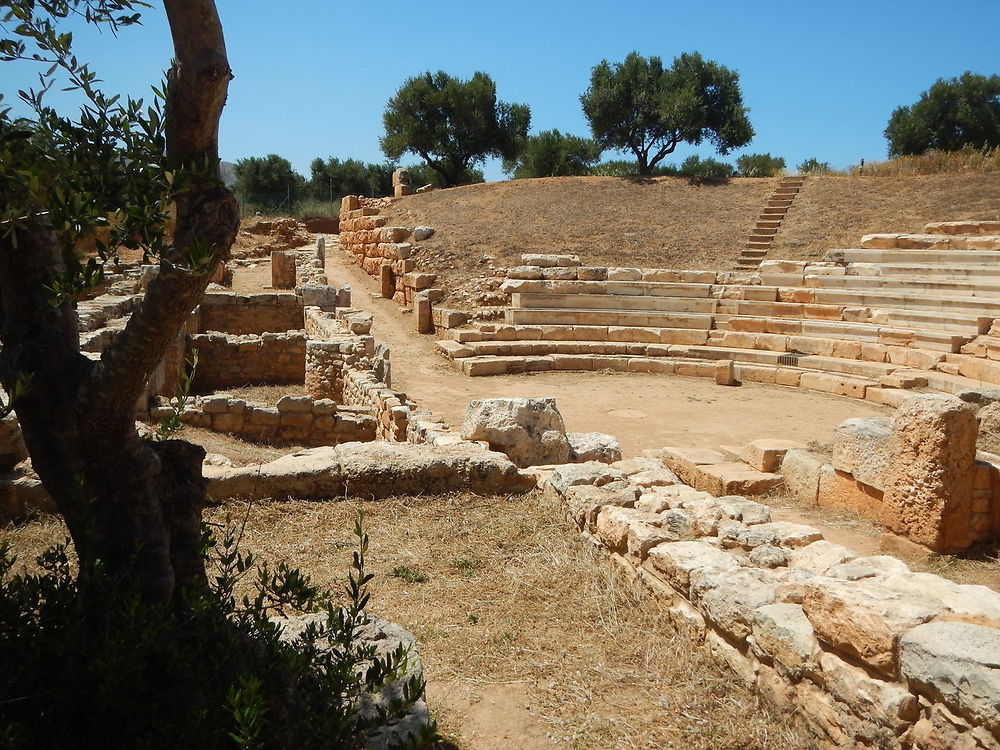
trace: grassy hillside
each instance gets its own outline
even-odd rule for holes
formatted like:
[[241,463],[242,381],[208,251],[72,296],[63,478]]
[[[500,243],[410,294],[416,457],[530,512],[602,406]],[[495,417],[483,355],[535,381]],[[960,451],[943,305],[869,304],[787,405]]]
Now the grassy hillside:
[[793,203],[770,251],[770,258],[805,258],[821,256],[830,248],[855,247],[862,235],[883,232],[919,232],[926,222],[971,219],[1000,219],[1000,174],[939,174],[937,175],[880,177],[830,176],[807,178],[802,190]]
[[[720,185],[695,184],[684,178],[649,178],[577,177],[522,180],[474,185],[401,198],[393,206],[394,222],[410,226],[425,224],[438,230],[432,238],[422,243],[416,256],[420,269],[439,274],[439,285],[450,291],[469,287],[471,279],[485,275],[490,264],[505,267],[519,264],[522,252],[578,253],[585,265],[716,269],[731,269],[777,179],[735,179]],[[789,212],[768,258],[819,258],[830,248],[855,246],[862,235],[875,232],[919,231],[928,220],[1000,219],[1000,174],[975,173],[877,177],[833,176],[809,177]]]

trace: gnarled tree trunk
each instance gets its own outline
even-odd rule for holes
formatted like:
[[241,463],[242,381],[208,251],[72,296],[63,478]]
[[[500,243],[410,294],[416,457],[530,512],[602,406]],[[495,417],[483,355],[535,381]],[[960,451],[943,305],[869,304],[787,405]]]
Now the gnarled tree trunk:
[[200,550],[200,526],[205,484],[201,470],[204,449],[181,441],[147,442],[140,439],[134,427],[135,404],[152,372],[205,291],[209,276],[181,270],[176,263],[196,248],[212,248],[210,268],[227,257],[238,228],[238,208],[232,194],[222,186],[218,168],[218,125],[231,77],[221,27],[213,0],[164,0],[176,54],[166,93],[167,168],[186,174],[185,189],[177,196],[173,264],[168,257],[123,331],[97,362],[80,354],[76,312],[71,302],[53,306],[44,290],[64,270],[56,239],[44,215],[32,217],[12,233],[0,233],[0,339],[0,373],[6,383],[20,376],[29,378],[27,389],[13,402],[33,465],[64,516],[82,563],[101,560],[105,569],[136,582],[149,598],[168,602],[184,589],[205,587],[206,577]]

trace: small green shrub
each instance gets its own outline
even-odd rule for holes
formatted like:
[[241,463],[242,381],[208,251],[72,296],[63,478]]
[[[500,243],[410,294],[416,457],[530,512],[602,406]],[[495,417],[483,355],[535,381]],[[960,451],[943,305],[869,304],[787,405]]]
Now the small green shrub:
[[483,564],[479,561],[463,558],[452,560],[452,566],[458,570],[463,577],[471,577],[475,575],[475,571],[479,569]]
[[429,581],[429,576],[418,570],[405,565],[400,565],[393,568],[390,574],[394,577],[396,577],[411,583],[423,583]]
[[738,174],[743,177],[761,178],[766,177],[773,177],[784,171],[786,165],[784,157],[772,157],[769,152],[762,154],[749,154],[738,157],[736,164]]
[[813,157],[806,160],[799,164],[797,168],[800,173],[807,174],[829,174],[834,171],[829,162],[821,162]]
[[723,181],[735,176],[736,172],[735,168],[730,164],[716,160],[710,157],[703,160],[697,155],[691,155],[684,160],[679,167],[678,174],[696,181]]
[[[179,608],[155,605],[98,567],[74,574],[68,545],[58,545],[38,557],[39,573],[12,573],[15,562],[6,546],[0,546],[0,701],[0,746],[7,748],[358,748],[377,729],[399,720],[423,693],[423,682],[412,679],[403,686],[401,699],[365,717],[358,712],[358,696],[379,689],[398,674],[408,657],[402,648],[385,658],[376,658],[374,646],[357,637],[367,620],[369,574],[364,567],[368,541],[359,519],[354,530],[359,542],[346,588],[346,604],[338,607],[304,575],[284,564],[269,566],[238,550],[238,534],[229,527],[219,543],[206,533],[206,550],[213,550],[215,565],[209,593],[187,597]],[[291,642],[282,639],[274,616],[289,612],[315,612],[326,614]],[[431,741],[433,726],[410,744]]]
[[[590,174],[596,176],[621,177],[632,177],[638,175],[638,167],[635,161],[617,160],[607,160],[597,164],[590,169]],[[651,176],[677,176],[679,170],[673,165],[661,165],[651,169]]]

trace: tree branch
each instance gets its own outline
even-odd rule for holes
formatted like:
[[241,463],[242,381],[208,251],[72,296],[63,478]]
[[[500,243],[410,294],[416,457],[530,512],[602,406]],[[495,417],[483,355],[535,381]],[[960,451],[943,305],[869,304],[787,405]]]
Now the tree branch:
[[167,167],[179,173],[173,251],[161,264],[160,273],[150,284],[145,297],[113,344],[103,353],[101,366],[92,380],[90,395],[97,401],[113,400],[113,413],[120,419],[130,417],[132,407],[163,354],[206,289],[209,277],[182,270],[176,266],[211,249],[211,259],[203,271],[211,271],[220,260],[225,260],[239,228],[238,207],[231,193],[222,185],[217,147],[219,121],[232,75],[227,59],[221,25],[212,0],[166,0],[165,5],[175,48],[175,61],[168,75],[166,118],[165,122]]

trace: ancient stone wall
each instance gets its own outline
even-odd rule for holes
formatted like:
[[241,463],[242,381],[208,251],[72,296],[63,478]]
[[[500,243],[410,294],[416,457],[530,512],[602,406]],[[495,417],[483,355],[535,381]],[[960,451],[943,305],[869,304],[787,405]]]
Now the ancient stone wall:
[[826,541],[816,528],[785,522],[771,522],[769,508],[739,496],[715,497],[680,483],[654,458],[640,458],[604,465],[596,463],[557,467],[545,491],[555,494],[585,538],[603,550],[643,588],[662,601],[673,628],[729,666],[738,678],[780,713],[812,735],[818,748],[872,747],[914,750],[930,748],[1000,749],[1000,679],[995,658],[1000,652],[1000,594],[982,586],[959,585],[934,575],[910,572],[904,562],[888,556],[860,557],[844,547]]
[[380,215],[385,199],[371,199],[355,196],[346,196],[342,201],[340,220],[340,242],[343,249],[353,255],[356,263],[370,275],[381,280],[383,297],[391,298],[401,305],[412,306],[418,292],[431,288],[436,280],[436,275],[416,272],[416,262],[411,257],[413,246],[407,241],[413,232],[411,228],[388,225],[388,217]]
[[[334,445],[344,442],[374,440],[376,433],[376,420],[366,409],[338,405],[333,400],[287,396],[280,399],[274,408],[222,396],[210,396],[198,399],[181,413],[182,421],[187,424],[236,435],[255,442],[280,442],[311,446]],[[154,410],[154,416],[169,416],[170,409]]]
[[211,293],[205,295],[199,307],[198,327],[201,332],[213,331],[234,334],[259,334],[267,332],[280,332],[303,329],[302,304],[295,293],[265,293],[259,294]]
[[903,401],[893,418],[857,418],[846,420],[837,428],[831,462],[805,451],[794,451],[785,457],[781,469],[789,486],[801,502],[855,512],[886,527],[893,534],[937,552],[958,553],[980,543],[1000,537],[1000,458],[977,452],[977,406],[952,395],[920,394]]
[[405,393],[394,391],[378,378],[373,370],[351,370],[344,371],[342,403],[372,411],[377,421],[377,438],[393,442],[406,442],[408,438],[408,423],[412,412],[415,408],[415,403],[408,400]]
[[195,391],[208,391],[251,384],[275,384],[304,383],[305,373],[306,334],[300,330],[281,333],[265,333],[257,335],[230,335],[218,333],[193,334],[187,337],[188,359],[197,349],[199,362],[193,385]]

